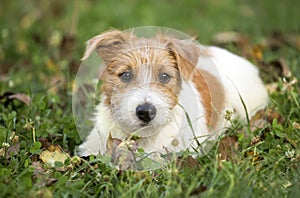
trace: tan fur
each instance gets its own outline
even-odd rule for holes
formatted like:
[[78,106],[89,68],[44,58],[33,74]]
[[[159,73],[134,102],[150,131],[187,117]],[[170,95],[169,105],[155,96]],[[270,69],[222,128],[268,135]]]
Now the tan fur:
[[222,86],[218,80],[213,76],[205,71],[201,71],[197,69],[195,65],[197,64],[199,56],[209,56],[209,51],[200,51],[199,47],[191,41],[185,41],[185,42],[168,38],[163,38],[169,42],[169,48],[173,51],[179,65],[180,72],[183,79],[188,80],[192,80],[196,87],[202,98],[202,102],[206,111],[206,121],[208,126],[213,130],[218,120],[218,115],[221,111],[223,109],[225,100],[224,95],[224,91]]

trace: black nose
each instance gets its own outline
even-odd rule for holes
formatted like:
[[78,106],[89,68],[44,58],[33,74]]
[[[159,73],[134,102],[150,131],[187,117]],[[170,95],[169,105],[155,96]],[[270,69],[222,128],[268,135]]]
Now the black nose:
[[156,110],[155,106],[151,105],[153,104],[146,103],[138,106],[137,106],[136,110],[136,114],[139,119],[145,123],[149,123],[156,115]]

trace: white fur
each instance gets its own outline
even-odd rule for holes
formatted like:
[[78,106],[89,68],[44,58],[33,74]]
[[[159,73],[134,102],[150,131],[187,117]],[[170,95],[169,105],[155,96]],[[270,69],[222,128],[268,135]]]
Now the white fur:
[[[134,134],[143,137],[153,136],[155,134],[167,123],[168,123],[171,118],[171,113],[169,110],[168,104],[166,100],[164,100],[165,94],[163,93],[156,92],[152,90],[150,85],[145,84],[130,90],[124,94],[117,96],[122,98],[121,104],[113,108],[113,115],[114,119],[118,122],[123,131],[129,134]],[[151,121],[151,125],[141,128],[142,121],[139,120],[136,115],[136,110],[137,106],[147,102],[150,103],[156,107],[157,111],[155,118]],[[114,95],[111,100],[114,100]]]
[[[123,129],[128,130],[126,122],[133,124],[133,127],[138,122],[134,112],[137,104],[144,100],[148,100],[158,106],[157,117],[153,120],[154,124],[152,129],[159,129],[159,131],[152,133],[152,136],[142,137],[136,141],[138,146],[143,148],[147,152],[151,152],[156,151],[163,152],[164,149],[175,151],[179,151],[188,148],[196,147],[195,137],[201,143],[207,139],[216,138],[224,129],[227,123],[224,118],[225,110],[230,109],[235,111],[234,116],[245,120],[246,114],[239,95],[240,94],[246,105],[249,116],[252,116],[258,110],[265,107],[268,102],[268,97],[267,92],[258,74],[258,71],[253,64],[243,58],[217,47],[207,47],[208,55],[199,57],[197,68],[207,71],[219,79],[224,86],[225,96],[225,106],[222,112],[219,112],[222,118],[217,125],[218,127],[216,131],[209,131],[206,125],[204,108],[200,101],[201,97],[192,81],[183,81],[182,90],[179,96],[179,100],[183,107],[176,105],[171,112],[166,111],[167,107],[164,101],[166,96],[161,93],[155,93],[149,88],[137,88],[137,90],[132,90],[128,92],[128,97],[135,95],[134,99],[125,98],[119,110],[119,114],[113,116],[107,107],[101,102],[96,108],[95,126],[83,144],[79,145],[78,154],[82,156],[93,154],[105,154],[106,150],[106,143],[110,133],[113,138],[124,139],[130,136],[128,133],[124,132],[114,120],[115,119],[124,121]],[[192,121],[193,131],[190,127],[183,110],[187,111]],[[141,130],[140,135],[148,133],[151,128]],[[175,138],[179,145],[171,144]]]
[[254,115],[256,111],[263,108],[267,105],[268,101],[268,95],[266,90],[261,79],[260,80],[258,69],[251,63],[245,59],[229,52],[227,50],[216,47],[209,47],[207,48],[212,57],[199,57],[199,59],[197,67],[205,70],[209,72],[214,70],[211,68],[217,68],[218,74],[215,70],[213,74],[220,79],[225,91],[225,109],[234,109],[235,113],[235,117],[238,117],[242,119],[246,119],[246,114],[239,95],[240,94],[242,98],[245,103],[249,116],[250,117]]

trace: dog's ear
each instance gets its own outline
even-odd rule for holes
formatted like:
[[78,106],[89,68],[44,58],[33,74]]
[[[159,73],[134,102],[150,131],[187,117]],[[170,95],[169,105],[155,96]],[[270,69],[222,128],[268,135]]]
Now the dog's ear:
[[170,52],[176,59],[178,66],[180,72],[183,79],[188,80],[192,75],[194,71],[197,64],[200,53],[200,51],[199,47],[193,39],[183,40],[176,39],[172,38],[162,38],[167,42],[167,46]]
[[105,62],[110,61],[113,57],[117,55],[118,51],[120,51],[121,50],[123,45],[130,39],[130,34],[117,30],[112,30],[103,33],[94,37],[87,42],[87,45],[86,50],[82,59],[83,60],[87,59],[92,53],[95,50],[97,50],[97,53],[103,58]]

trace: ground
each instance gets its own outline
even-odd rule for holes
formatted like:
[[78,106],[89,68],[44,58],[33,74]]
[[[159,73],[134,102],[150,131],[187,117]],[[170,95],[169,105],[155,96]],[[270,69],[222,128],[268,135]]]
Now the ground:
[[[128,0],[124,1],[95,0],[79,1],[20,1],[2,1],[0,7],[0,169],[0,197],[91,197],[95,196],[134,197],[200,197],[300,197],[300,104],[299,84],[300,50],[299,1],[295,0],[284,1],[276,0],[219,1],[215,0],[163,1],[159,0],[143,1]],[[76,129],[72,115],[71,96],[74,80],[85,46],[86,40],[103,31],[113,28],[124,29],[146,25],[163,26],[173,28],[193,36],[201,43],[221,46],[246,58],[257,65],[270,94],[270,103],[266,110],[260,112],[248,123],[232,122],[232,127],[218,141],[212,150],[206,155],[194,159],[185,153],[166,167],[152,171],[137,172],[119,171],[105,163],[107,159],[97,156],[81,159],[74,156],[74,149],[81,141]]]

